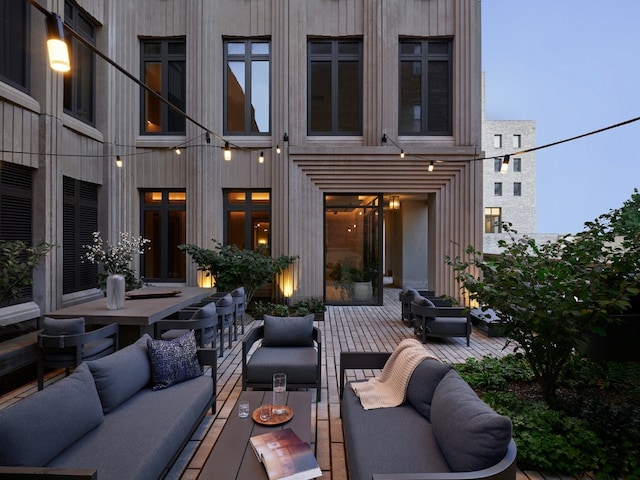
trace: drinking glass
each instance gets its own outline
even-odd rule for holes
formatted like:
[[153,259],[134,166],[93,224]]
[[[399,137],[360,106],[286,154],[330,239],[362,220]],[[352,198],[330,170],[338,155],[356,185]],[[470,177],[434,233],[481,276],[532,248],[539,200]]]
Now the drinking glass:
[[270,404],[262,404],[260,407],[259,416],[260,420],[264,422],[270,420],[271,416],[272,405]]
[[248,401],[240,401],[238,405],[238,416],[241,418],[246,418],[249,416],[250,410],[250,406]]
[[286,401],[286,384],[287,378],[285,373],[275,373],[273,376],[273,413],[279,415],[285,413]]

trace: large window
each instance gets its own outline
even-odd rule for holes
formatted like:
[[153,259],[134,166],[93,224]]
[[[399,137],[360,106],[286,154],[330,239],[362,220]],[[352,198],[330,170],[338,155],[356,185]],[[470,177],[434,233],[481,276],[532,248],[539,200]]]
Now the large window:
[[[186,44],[184,38],[174,38],[170,39],[146,39],[141,42],[142,74],[144,83],[163,98],[184,112],[186,108]],[[142,119],[141,131],[146,134],[184,134],[186,130],[186,122],[184,116],[178,113],[146,90],[142,90]]]
[[29,3],[23,0],[1,0],[0,5],[0,80],[25,91],[28,85],[28,72],[29,30],[28,13]]
[[362,45],[359,40],[318,40],[310,41],[308,47],[308,135],[360,135],[362,131]]
[[406,135],[450,135],[452,131],[452,42],[448,40],[406,40],[400,42],[400,92],[399,133]]
[[148,281],[182,282],[186,281],[186,256],[177,246],[186,243],[186,192],[182,190],[157,189],[142,191],[142,236],[150,240],[149,249],[145,251],[142,275]]
[[270,43],[266,40],[234,40],[225,42],[225,55],[226,73],[224,86],[225,90],[224,130],[225,134],[265,134],[270,132]]
[[[93,125],[95,121],[95,55],[91,50],[74,37],[70,36],[66,37],[69,48],[71,70],[64,74],[64,108],[65,112],[87,123]],[[94,46],[96,36],[95,27],[88,17],[81,12],[78,7],[67,1],[65,5],[65,23]]]
[[270,192],[263,190],[227,190],[224,195],[225,222],[224,229],[224,243],[228,245],[235,245],[241,249],[257,250],[259,248],[265,249],[265,254],[271,255],[270,244],[271,233],[270,216],[271,205],[270,200]]
[[97,265],[82,261],[81,259],[86,250],[82,247],[93,243],[93,232],[98,231],[98,185],[63,176],[63,293],[65,294],[98,287],[98,270]]
[[[30,245],[32,244],[32,169],[16,164],[0,161],[0,240],[7,241],[22,241]],[[13,300],[9,303],[20,303],[32,300],[32,287],[24,287],[21,292],[20,298]]]
[[485,210],[485,233],[502,233],[502,227],[501,208],[497,207],[486,207]]

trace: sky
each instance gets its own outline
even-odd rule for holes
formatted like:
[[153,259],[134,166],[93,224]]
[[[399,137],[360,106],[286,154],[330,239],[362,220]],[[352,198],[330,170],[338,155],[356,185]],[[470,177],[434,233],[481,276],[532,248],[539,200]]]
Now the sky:
[[[482,69],[485,73],[486,113],[487,120],[534,120],[536,124],[536,147],[566,139],[640,117],[640,0],[482,0]],[[584,223],[622,205],[640,185],[640,120],[614,129],[537,151],[537,233],[575,233],[584,229]]]

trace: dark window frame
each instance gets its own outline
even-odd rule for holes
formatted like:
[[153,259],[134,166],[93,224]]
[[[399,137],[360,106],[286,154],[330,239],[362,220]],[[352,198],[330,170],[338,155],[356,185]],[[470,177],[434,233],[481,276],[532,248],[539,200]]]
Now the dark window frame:
[[[233,39],[229,38],[224,40],[224,60],[225,72],[223,78],[224,100],[223,122],[225,135],[271,135],[271,130],[272,98],[271,99],[272,51],[272,46],[270,38],[263,38]],[[265,59],[268,63],[269,69],[269,95],[268,108],[269,128],[263,132],[252,129],[253,110],[252,105],[252,66],[254,61],[264,61]],[[229,69],[228,65],[230,61],[240,62],[244,62],[245,80],[244,126],[242,131],[232,130],[229,129],[229,109],[228,100],[229,96],[228,73]],[[264,54],[252,53],[252,43],[269,43],[269,54]],[[228,52],[228,46],[234,43],[245,43],[244,54],[232,54]]]
[[[224,244],[228,244],[228,220],[230,212],[236,212],[240,211],[245,213],[244,234],[244,239],[245,245],[252,246],[252,240],[253,236],[252,227],[252,213],[255,211],[268,212],[270,225],[268,246],[270,252],[273,228],[272,221],[272,201],[273,201],[271,189],[258,188],[254,189],[228,188],[230,189],[223,189],[223,214],[224,218],[223,233],[223,240]],[[269,200],[268,204],[252,204],[252,193],[256,192],[261,193],[269,193]],[[231,193],[245,193],[245,201],[243,205],[238,203],[230,204],[228,198]]]
[[[71,70],[65,73],[63,79],[63,104],[65,113],[87,124],[95,127],[96,109],[96,57],[94,52],[73,36],[69,35],[65,37],[68,44]],[[65,1],[64,23],[91,44],[96,46],[96,24],[73,3],[69,1]],[[89,105],[84,105],[81,99],[86,88],[88,88]],[[88,66],[85,57],[84,59],[82,53],[89,54],[91,59]],[[88,112],[82,111],[88,107]]]
[[63,176],[63,294],[67,294],[98,287],[98,265],[81,260],[86,251],[83,245],[91,245],[93,241],[93,232],[98,231],[99,201],[98,203],[99,185],[65,176]]
[[[312,136],[361,136],[363,131],[363,49],[362,38],[315,39],[308,39],[307,48],[307,135]],[[340,130],[339,118],[340,106],[339,102],[340,98],[339,67],[341,62],[350,63],[354,61],[358,63],[358,124],[355,130]],[[312,64],[317,63],[331,63],[331,130],[312,130],[313,102],[312,95],[313,91]],[[312,45],[329,44],[331,48],[331,54],[311,53]],[[339,52],[340,44],[355,44],[359,45],[357,54]]]
[[[398,80],[399,89],[398,100],[398,131],[400,135],[413,136],[449,136],[453,134],[453,91],[454,87],[453,70],[453,38],[401,38],[399,44],[399,57]],[[420,62],[420,110],[420,126],[417,132],[403,128],[402,122],[403,100],[403,71],[402,62]],[[429,105],[434,93],[430,91],[431,87],[429,83],[429,62],[448,62],[447,75],[448,83],[446,96],[447,108],[446,128],[437,128],[430,125],[430,116]],[[403,53],[402,46],[411,43],[421,43],[421,53]],[[429,47],[436,44],[440,45],[447,42],[448,48],[446,54],[432,52]]]
[[494,195],[497,196],[502,196],[502,182],[494,182]]
[[522,183],[520,182],[514,182],[513,185],[513,196],[522,196]]
[[0,5],[0,45],[0,80],[5,83],[24,92],[29,93],[30,70],[29,65],[30,53],[30,7],[27,1],[21,0],[1,0]]
[[[0,240],[7,241],[22,241],[29,245],[33,245],[33,177],[34,169],[17,164],[0,161]],[[0,305],[0,307],[33,301],[33,293],[32,286],[23,288],[19,297]]]
[[[186,189],[182,188],[147,188],[139,190],[141,211],[140,220],[140,229],[142,237],[151,240],[148,248],[157,248],[159,242],[160,254],[160,263],[161,277],[150,277],[147,275],[144,258],[142,259],[140,267],[141,276],[146,281],[159,282],[171,282],[182,283],[186,282],[186,277],[169,277],[169,270],[170,264],[168,243],[169,233],[169,212],[174,211],[181,211],[186,213],[187,207],[187,201],[186,196],[184,203],[178,203],[172,204],[169,200],[169,194],[174,192],[186,194]],[[157,211],[161,214],[160,225],[160,232],[161,242],[154,241],[153,235],[149,235],[145,230],[145,211]],[[145,203],[145,194],[151,192],[162,192],[162,199],[160,203],[148,204]],[[186,276],[186,256],[180,250],[177,253],[184,256],[184,270]],[[186,234],[186,214],[185,216],[185,236]]]
[[514,157],[513,160],[513,171],[516,172],[521,172],[521,158],[519,157]]
[[[146,78],[145,67],[146,62],[160,63],[162,78],[160,96],[170,101],[169,89],[171,84],[169,80],[170,72],[170,64],[177,65],[181,62],[183,66],[181,88],[180,94],[183,99],[183,104],[179,104],[175,101],[171,103],[185,112],[187,95],[186,80],[186,39],[183,35],[178,37],[145,37],[140,39],[140,54],[141,70],[140,77],[144,82]],[[172,109],[164,102],[160,102],[160,130],[156,132],[146,130],[146,114],[145,102],[147,92],[141,88],[140,103],[140,134],[149,136],[168,135],[186,135],[186,118]],[[159,43],[161,52],[157,54],[145,53],[145,46],[153,43]],[[170,44],[181,45],[185,46],[182,53],[169,53]],[[175,129],[169,128],[172,120],[179,124]]]

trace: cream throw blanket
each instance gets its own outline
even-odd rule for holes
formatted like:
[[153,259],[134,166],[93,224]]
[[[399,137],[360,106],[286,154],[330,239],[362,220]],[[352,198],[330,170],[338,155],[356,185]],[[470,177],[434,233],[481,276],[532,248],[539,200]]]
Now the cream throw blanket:
[[398,346],[384,365],[380,377],[371,378],[365,382],[354,382],[350,384],[365,410],[393,407],[400,405],[405,401],[407,385],[414,370],[425,357],[435,358],[427,352],[425,348],[417,339],[404,339]]

